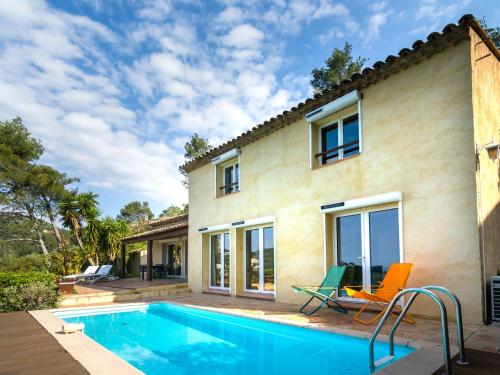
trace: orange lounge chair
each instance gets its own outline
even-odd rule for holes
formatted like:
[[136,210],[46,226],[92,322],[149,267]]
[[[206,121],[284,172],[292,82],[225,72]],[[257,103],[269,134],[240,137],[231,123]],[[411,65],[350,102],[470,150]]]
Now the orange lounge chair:
[[[373,288],[374,292],[364,291],[365,290],[358,291],[345,286],[344,289],[350,297],[368,300],[355,315],[354,320],[363,324],[368,325],[376,321],[384,314],[390,303],[397,293],[404,289],[411,271],[412,263],[394,263],[389,268],[383,280],[378,288]],[[371,303],[374,303],[382,308],[382,311],[373,318],[369,320],[364,320],[359,317]],[[408,313],[402,320],[411,324],[416,324],[415,320]],[[397,304],[394,308],[401,312],[401,308]],[[393,312],[391,312],[391,316],[397,318],[397,315]]]

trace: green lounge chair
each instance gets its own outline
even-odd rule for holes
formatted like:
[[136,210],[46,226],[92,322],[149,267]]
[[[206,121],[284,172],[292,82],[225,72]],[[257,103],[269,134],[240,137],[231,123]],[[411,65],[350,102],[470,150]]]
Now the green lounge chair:
[[[345,272],[346,266],[331,266],[320,287],[291,286],[295,292],[301,293],[310,296],[310,299],[298,310],[302,313],[309,316],[313,314],[322,307],[326,305],[342,313],[347,313],[347,310],[335,300],[335,293],[338,289],[340,283]],[[305,309],[315,298],[320,300],[321,304],[310,311],[306,313]]]

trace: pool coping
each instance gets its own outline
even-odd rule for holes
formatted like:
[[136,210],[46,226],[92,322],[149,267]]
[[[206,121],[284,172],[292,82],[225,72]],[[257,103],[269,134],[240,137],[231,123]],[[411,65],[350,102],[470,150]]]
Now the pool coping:
[[[176,301],[148,301],[123,304],[111,304],[96,306],[74,307],[64,307],[46,310],[29,311],[35,320],[51,334],[68,353],[92,374],[106,374],[118,372],[122,374],[144,374],[142,372],[114,353],[81,332],[66,335],[60,332],[64,321],[53,313],[59,311],[75,311],[125,307],[130,306],[141,306],[158,303],[176,305],[203,310],[286,325],[366,339],[370,339],[371,333],[358,331],[353,329],[327,326],[321,323],[299,322],[280,318],[254,314],[220,308],[202,306]],[[430,374],[442,367],[444,362],[441,344],[427,341],[403,338],[395,336],[394,341],[396,345],[409,347],[415,349],[415,351],[377,371],[376,374],[387,375],[401,374],[410,375],[424,374],[423,370]],[[376,340],[382,342],[389,342],[389,336],[381,333]],[[451,358],[458,352],[458,348],[452,344],[450,350]]]
[[[117,373],[124,375],[136,375],[144,373],[134,367],[126,361],[86,335],[81,332],[77,332],[69,334],[65,334],[61,332],[64,321],[52,313],[56,311],[66,310],[72,308],[60,308],[57,309],[29,311],[32,317],[56,339],[61,346],[91,374],[106,375]],[[80,310],[86,308],[78,308]]]

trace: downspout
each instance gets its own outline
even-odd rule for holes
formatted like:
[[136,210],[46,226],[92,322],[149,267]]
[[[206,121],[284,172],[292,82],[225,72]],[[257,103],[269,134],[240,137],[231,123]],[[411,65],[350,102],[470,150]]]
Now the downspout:
[[480,159],[480,154],[484,146],[476,145],[476,166],[478,182],[478,189],[479,219],[480,241],[481,269],[481,276],[483,287],[483,321],[486,325],[488,321],[487,300],[487,288],[486,269],[485,246],[484,221],[483,211],[482,194],[481,164]]

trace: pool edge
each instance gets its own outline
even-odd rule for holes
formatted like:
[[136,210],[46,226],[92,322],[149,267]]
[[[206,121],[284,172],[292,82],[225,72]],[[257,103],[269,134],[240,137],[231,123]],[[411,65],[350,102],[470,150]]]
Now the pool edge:
[[27,311],[46,331],[50,333],[65,350],[91,374],[108,374],[118,373],[121,375],[132,375],[145,374],[123,359],[81,332],[69,334],[62,334],[61,329],[64,321],[52,313],[56,311],[65,310],[60,308],[58,309]]

